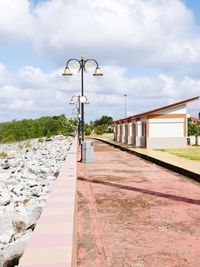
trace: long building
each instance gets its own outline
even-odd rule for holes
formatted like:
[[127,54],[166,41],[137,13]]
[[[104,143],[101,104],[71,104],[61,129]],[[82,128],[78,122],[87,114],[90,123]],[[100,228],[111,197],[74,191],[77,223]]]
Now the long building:
[[136,147],[149,148],[182,148],[187,147],[187,104],[194,101],[198,100],[200,96],[188,99],[169,105],[165,106],[149,111],[135,115],[120,119],[114,121],[114,140],[119,142],[126,143],[132,145]]

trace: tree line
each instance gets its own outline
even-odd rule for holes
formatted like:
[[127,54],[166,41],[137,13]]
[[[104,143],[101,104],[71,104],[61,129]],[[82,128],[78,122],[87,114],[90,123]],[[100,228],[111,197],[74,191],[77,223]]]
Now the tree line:
[[0,123],[0,142],[8,142],[21,141],[33,138],[48,137],[48,138],[54,135],[62,134],[65,135],[74,135],[74,134],[76,130],[76,121],[72,119],[67,119],[62,113],[62,115],[50,117],[49,116],[36,119],[32,119],[14,120],[10,122],[6,122]]
[[112,122],[113,124],[113,118],[109,116],[105,115],[104,114],[101,118],[94,121],[91,121],[89,124],[85,124],[85,133],[86,135],[90,135],[93,132],[97,134],[98,135],[100,135],[104,133],[112,133],[113,131]]

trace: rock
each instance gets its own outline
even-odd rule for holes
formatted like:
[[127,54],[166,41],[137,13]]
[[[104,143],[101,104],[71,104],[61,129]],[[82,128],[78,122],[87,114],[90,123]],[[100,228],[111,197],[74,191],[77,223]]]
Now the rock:
[[24,188],[24,186],[20,184],[16,186],[12,189],[12,192],[16,194],[18,196],[19,196]]
[[18,264],[19,257],[23,253],[26,236],[30,234],[34,228],[46,202],[48,194],[51,190],[56,179],[59,173],[60,169],[69,149],[72,138],[67,139],[63,136],[51,138],[50,142],[38,143],[38,140],[36,139],[30,141],[31,146],[27,148],[24,142],[8,144],[0,144],[0,151],[9,151],[9,157],[6,159],[0,159],[0,266],[14,266]]
[[8,151],[7,154],[8,154],[7,159],[14,159],[15,157],[15,151]]
[[6,244],[10,242],[12,238],[13,234],[14,236],[14,231],[12,230],[7,230],[5,233],[0,235],[0,243]]
[[27,185],[32,188],[33,187],[34,187],[38,186],[38,182],[35,180],[29,180],[28,182],[27,180]]
[[34,166],[30,166],[28,169],[29,172],[36,175],[39,173],[39,168],[38,167],[33,165]]
[[30,200],[24,203],[26,204],[20,204],[16,207],[15,208],[15,214],[13,214],[12,219],[15,230],[17,233],[21,231],[24,231],[29,228],[33,225],[35,225],[42,211],[42,206],[40,203],[33,200],[29,199]]
[[18,265],[20,257],[21,257],[24,251],[24,249],[27,243],[30,238],[32,231],[33,230],[28,230],[21,236],[18,239],[4,247],[4,250],[0,252],[0,266],[11,266]]
[[10,203],[11,201],[11,196],[8,192],[4,191],[6,192],[1,192],[0,195],[0,205],[4,206]]
[[28,223],[28,225],[25,220],[27,219],[24,217],[19,217],[15,215],[15,218],[13,218],[13,223],[14,229],[16,234],[17,233],[25,232],[32,224]]
[[9,163],[4,163],[2,166],[3,169],[6,170],[10,168],[10,167]]
[[58,177],[59,173],[59,171],[55,171],[54,174],[55,177]]
[[0,243],[5,243],[3,244],[9,243],[11,239],[14,234],[14,230],[12,222],[11,214],[3,207],[4,208],[0,208]]

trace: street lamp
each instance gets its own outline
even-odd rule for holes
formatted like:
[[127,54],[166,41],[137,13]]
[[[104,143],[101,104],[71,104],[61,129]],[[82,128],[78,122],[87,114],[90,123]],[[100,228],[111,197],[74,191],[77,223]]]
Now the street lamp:
[[86,64],[90,62],[93,63],[95,63],[96,67],[95,72],[94,70],[93,76],[99,77],[97,76],[102,76],[103,74],[100,69],[98,63],[95,59],[86,59],[86,61],[82,55],[80,59],[80,60],[72,58],[67,61],[66,66],[63,73],[64,76],[70,76],[73,74],[70,69],[69,67],[69,63],[73,62],[77,62],[79,67],[78,72],[80,71],[81,73],[81,93],[80,97],[81,109],[81,120],[82,140],[82,144],[84,140],[84,105],[86,103],[81,101],[82,97],[84,97],[84,72],[86,72]]
[[[79,145],[81,144],[80,129],[81,129],[80,122],[81,117],[80,110],[80,105],[81,103],[88,104],[89,104],[88,98],[86,96],[74,95],[71,98],[71,99],[69,104],[74,105],[75,105],[75,109],[74,107],[73,112],[76,108],[77,114],[76,112],[78,123],[78,135]],[[73,114],[74,116],[74,113]]]
[[125,119],[127,115],[126,104],[126,100],[127,94],[124,94],[125,100]]

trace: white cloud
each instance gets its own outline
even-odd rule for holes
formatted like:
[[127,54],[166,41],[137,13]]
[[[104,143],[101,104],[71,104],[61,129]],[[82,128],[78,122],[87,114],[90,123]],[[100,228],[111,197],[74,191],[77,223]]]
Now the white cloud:
[[26,0],[19,0],[15,1],[11,0],[1,0],[0,3],[0,32],[1,42],[3,42],[10,41],[10,42],[23,40],[24,42],[27,38],[31,38],[35,35],[33,35],[34,25],[34,18],[30,12],[29,2]]
[[[85,93],[88,97],[91,104],[86,107],[86,118],[94,119],[106,113],[116,118],[124,116],[124,94],[127,94],[127,110],[128,114],[138,113],[184,99],[199,95],[200,79],[194,78],[186,72],[184,68],[200,65],[200,30],[195,24],[192,12],[179,0],[103,0],[99,1],[89,0],[60,0],[42,1],[32,8],[28,0],[0,0],[0,36],[2,43],[27,45],[27,50],[37,56],[52,62],[54,66],[63,66],[68,58],[77,57],[82,53],[88,58],[93,57],[98,60],[103,69],[104,75],[101,79],[96,79],[89,73],[85,75]],[[65,113],[70,116],[73,108],[68,105],[71,96],[80,91],[80,78],[78,74],[68,78],[61,76],[63,68],[56,68],[48,72],[39,67],[33,67],[31,63],[14,71],[10,68],[0,63],[0,120],[18,118],[35,117]],[[154,66],[157,70],[157,74],[143,75],[138,76],[132,72],[133,77],[129,74],[132,66],[136,70],[140,68],[150,69]],[[197,114],[200,108],[198,103],[191,106],[193,114]],[[23,59],[23,51],[19,51],[18,57]],[[182,76],[176,77],[178,70]],[[11,61],[16,61],[13,57]]]
[[[128,114],[133,114],[145,111],[184,99],[199,95],[200,80],[195,80],[186,76],[183,80],[179,81],[173,77],[162,74],[153,77],[127,78],[125,75],[127,69],[108,65],[103,68],[105,75],[100,79],[96,79],[90,74],[85,74],[85,83],[84,91],[91,104],[86,106],[86,120],[93,120],[102,115],[107,114],[115,118],[124,117],[124,94],[127,93],[127,108]],[[59,69],[46,73],[39,69],[32,66],[26,66],[15,73],[15,80],[12,76],[12,72],[6,69],[3,71],[11,73],[12,79],[6,81],[0,85],[0,120],[8,119],[6,120],[52,115],[65,113],[68,116],[70,116],[73,108],[69,103],[71,96],[80,92],[80,75],[75,75],[69,78],[60,76],[63,70]],[[200,109],[199,101],[195,106],[191,105],[191,110],[195,116]]]
[[99,1],[89,0],[78,0],[68,1],[64,0],[42,1],[34,7],[30,8],[30,3],[26,0],[20,0],[16,1],[8,0],[0,0],[0,36],[4,39],[27,41],[31,42],[36,53],[42,56],[50,58],[60,65],[64,58],[76,56],[82,53],[89,57],[91,56],[100,59],[105,63],[113,64],[113,63],[126,65],[151,64],[162,67],[175,68],[196,62],[200,62],[200,34],[199,30],[195,24],[192,12],[179,0],[123,0],[119,1],[111,0],[103,0]]
[[37,19],[35,25],[37,34],[34,39],[34,48],[41,53],[51,53],[60,63],[64,55],[69,56],[79,54],[81,50],[85,55],[94,55],[109,63],[113,62],[133,65],[139,62],[145,64],[152,64],[170,67],[176,67],[194,62],[199,62],[200,58],[200,37],[198,29],[195,26],[192,14],[180,1],[176,0],[163,1],[147,0],[140,1],[136,0],[126,0],[120,1],[108,0],[104,1],[82,0],[70,1],[66,4],[66,0],[54,0],[39,6],[35,9],[35,15]]

